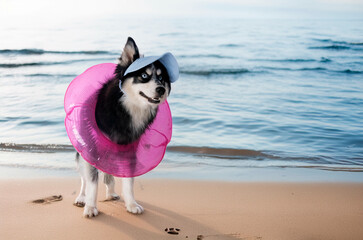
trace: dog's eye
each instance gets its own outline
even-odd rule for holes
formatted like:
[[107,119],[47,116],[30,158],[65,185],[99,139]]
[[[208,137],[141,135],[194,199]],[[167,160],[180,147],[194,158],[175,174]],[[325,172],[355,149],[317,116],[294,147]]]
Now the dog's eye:
[[145,73],[142,73],[141,76],[143,79],[147,79],[148,77],[149,76]]
[[158,78],[159,81],[162,81],[163,80],[162,75],[159,75]]

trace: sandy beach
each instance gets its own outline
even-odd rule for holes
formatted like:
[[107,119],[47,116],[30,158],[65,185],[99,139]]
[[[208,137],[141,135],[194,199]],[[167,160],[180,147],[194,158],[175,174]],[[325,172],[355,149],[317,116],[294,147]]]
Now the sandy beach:
[[[363,121],[363,1],[323,0],[282,1],[278,0],[241,1],[237,0],[149,1],[86,1],[0,0],[0,186],[0,240],[270,240],[363,240]],[[106,187],[100,180],[97,203],[99,215],[93,218],[83,218],[83,208],[73,205],[81,186],[75,158],[77,149],[84,158],[110,173],[122,166],[141,166],[151,171],[135,179],[135,199],[146,210],[141,216],[126,212],[123,199],[106,201]],[[121,179],[116,179],[116,193],[121,194]],[[146,133],[136,140],[136,132],[145,127]],[[162,107],[161,102],[167,95],[168,108]],[[118,158],[115,166],[103,162]],[[131,144],[123,145],[129,136]],[[121,143],[116,146],[107,140]],[[129,147],[134,153],[123,150]]]
[[[82,209],[71,205],[78,194],[80,181],[75,177],[62,178],[0,180],[0,231],[1,239],[141,239],[204,239],[208,240],[219,239],[290,239],[363,239],[363,183],[282,183],[212,182],[194,181],[137,179],[135,186],[136,200],[145,207],[145,213],[141,215],[133,215],[126,212],[122,200],[114,201],[105,201],[105,187],[101,183],[99,190],[98,207],[100,215],[92,219],[82,218]],[[54,195],[62,195],[62,201],[32,202]],[[117,183],[118,191],[121,185],[118,179]]]

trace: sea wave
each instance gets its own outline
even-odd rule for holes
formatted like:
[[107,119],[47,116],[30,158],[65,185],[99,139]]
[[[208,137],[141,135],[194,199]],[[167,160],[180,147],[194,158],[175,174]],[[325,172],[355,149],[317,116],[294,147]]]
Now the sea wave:
[[[316,163],[316,162],[323,163],[327,163],[331,162],[331,158],[322,156],[310,157],[305,157],[287,156],[283,153],[273,151],[255,150],[248,149],[228,148],[201,147],[197,146],[168,146],[167,149],[168,151],[175,152],[200,155],[217,157],[229,159],[234,159],[250,157],[256,157],[279,160],[291,160],[296,161]],[[67,152],[76,151],[72,145],[62,144],[29,144],[7,143],[0,143],[0,151],[15,152],[29,152],[44,153]]]
[[307,67],[295,68],[289,67],[283,66],[285,67],[263,66],[258,66],[251,70],[245,68],[229,69],[204,69],[206,70],[201,69],[189,70],[185,69],[181,69],[180,72],[182,74],[208,77],[214,75],[236,75],[250,73],[258,74],[259,73],[264,73],[272,71],[285,71],[298,72],[311,71],[332,73],[349,74],[362,74],[363,72],[359,70],[345,69],[334,69],[323,67]]
[[13,152],[20,152],[41,153],[49,153],[66,152],[75,151],[74,147],[72,145],[52,144],[26,144],[6,143],[0,143],[0,151]]
[[42,126],[57,125],[61,123],[58,121],[51,121],[45,120],[37,121],[34,120],[30,121],[23,121],[18,124],[20,126],[25,125],[29,125]]
[[[349,163],[333,164],[321,161],[320,157],[308,157],[306,158],[279,156],[275,153],[271,153],[263,151],[244,149],[220,148],[185,146],[169,146],[167,149],[168,152],[187,154],[193,155],[187,159],[185,164],[193,164],[195,157],[202,157],[203,160],[198,160],[198,166],[246,168],[310,168],[329,171],[363,172],[363,166],[358,164],[353,164]],[[72,154],[75,150],[72,145],[52,144],[26,144],[4,143],[0,143],[0,152],[25,153],[47,154],[48,153],[61,153]],[[57,160],[55,162],[47,161],[47,164],[41,160],[36,161],[32,160],[28,162],[23,160],[22,161],[6,162],[0,162],[0,166],[8,167],[27,168],[38,168],[64,170],[74,169],[73,162],[69,161],[61,163]],[[171,159],[167,162],[175,163]]]
[[36,55],[49,54],[53,54],[78,55],[112,55],[119,54],[114,52],[108,51],[97,50],[81,51],[58,51],[54,50],[34,49],[0,49],[0,54],[5,54],[24,55]]
[[220,44],[219,47],[230,48],[234,48],[243,47],[243,45],[242,44],[238,44],[230,43],[228,44]]
[[23,67],[40,66],[59,65],[71,64],[79,62],[96,61],[101,61],[99,62],[108,61],[114,61],[114,59],[112,58],[94,58],[92,59],[78,59],[63,61],[48,61],[38,62],[18,63],[0,63],[0,68],[18,68]]
[[320,59],[300,58],[295,58],[297,59],[292,58],[282,59],[271,59],[261,58],[253,59],[249,59],[249,61],[264,62],[273,62],[290,63],[298,63],[315,62],[331,62],[332,60],[328,58],[322,57]]
[[266,66],[262,66],[258,68],[263,69],[271,70],[282,71],[323,71],[328,70],[327,68],[319,67],[314,67],[308,68],[310,67],[298,68],[282,67],[274,67]]
[[259,58],[257,59],[251,59],[248,61],[254,61],[271,62],[290,62],[294,63],[303,62],[317,62],[317,60],[313,59],[303,59],[299,58],[295,59],[269,59]]
[[317,46],[309,47],[309,49],[321,49],[336,50],[344,50],[351,49],[351,47],[343,45],[339,45],[333,44],[335,45],[321,46]]
[[8,117],[4,117],[0,118],[0,122],[5,122],[12,121],[23,120],[31,118],[27,116],[22,116],[12,117],[6,116]]
[[[272,155],[267,154],[260,151],[251,150],[245,149],[221,148],[202,147],[184,146],[169,146],[167,149],[168,151],[184,153],[196,154],[200,154],[213,156],[230,157],[239,157],[258,156],[262,157],[277,158]],[[29,144],[7,143],[0,143],[0,151],[15,152],[27,152],[46,153],[53,152],[51,153],[60,152],[65,152],[76,151],[72,145],[60,144]]]
[[353,42],[341,41],[330,39],[321,39],[313,38],[314,42],[315,41],[326,43],[337,44],[352,45],[354,46],[355,45],[363,45],[363,42]]
[[180,73],[190,75],[206,76],[215,75],[233,75],[249,73],[251,72],[250,70],[243,68],[239,68],[235,69],[218,69],[194,70],[181,69],[180,72]]
[[348,69],[344,69],[346,70],[337,71],[338,73],[353,74],[363,74],[363,71],[354,70]]
[[[25,74],[22,76],[27,77],[58,77],[56,78],[63,77],[69,77],[73,78],[77,76],[78,75],[72,74],[48,74],[42,73],[39,73],[35,74]],[[10,76],[9,74],[8,76]]]
[[238,59],[238,57],[233,56],[229,56],[217,54],[192,54],[188,55],[178,55],[177,58],[208,58],[225,59]]
[[213,156],[218,157],[232,158],[241,157],[259,157],[276,158],[275,156],[267,154],[261,151],[252,150],[244,149],[222,148],[201,147],[187,146],[170,146],[166,149],[169,151],[185,153],[196,154]]
[[346,69],[341,69],[343,70],[337,69],[331,69],[323,67],[310,67],[298,68],[280,67],[260,66],[262,67],[258,67],[258,69],[274,71],[293,71],[291,72],[298,71],[315,71],[319,72],[323,71],[329,73],[329,72],[332,73],[337,74],[335,73],[344,74],[363,74],[363,71],[358,70]]
[[74,74],[54,74],[44,73],[26,74],[21,74],[15,73],[17,74],[6,74],[2,75],[0,74],[1,77],[10,77],[8,78],[17,77],[42,77],[51,78],[49,77],[56,78],[74,78],[78,75]]
[[327,45],[319,46],[313,46],[309,47],[309,49],[313,49],[332,50],[348,50],[361,51],[363,50],[362,45],[363,47],[363,42],[354,42],[342,41],[330,39],[312,39],[315,41],[326,44]]

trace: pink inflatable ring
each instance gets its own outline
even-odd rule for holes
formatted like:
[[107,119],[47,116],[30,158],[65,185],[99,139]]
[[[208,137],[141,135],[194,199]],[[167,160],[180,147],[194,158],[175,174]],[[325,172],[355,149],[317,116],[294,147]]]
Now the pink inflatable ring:
[[65,121],[65,125],[68,136],[72,144],[85,160],[95,167],[104,172],[119,177],[135,177],[146,173],[152,170],[160,163],[164,156],[168,142],[170,142],[172,134],[172,119],[170,109],[167,101],[159,105],[157,115],[153,122],[139,140],[127,145],[120,145],[109,140],[99,129],[96,123],[95,112],[98,92],[104,84],[114,77],[114,72],[117,65],[110,63],[104,63],[89,68],[83,73],[75,78],[70,84],[65,94],[64,106],[66,114]]

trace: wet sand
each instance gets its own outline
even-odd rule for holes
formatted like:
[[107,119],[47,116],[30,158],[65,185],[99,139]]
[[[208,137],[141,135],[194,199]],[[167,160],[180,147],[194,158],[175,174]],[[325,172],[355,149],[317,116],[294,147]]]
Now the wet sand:
[[[80,185],[79,179],[70,177],[68,178],[57,178],[0,180],[0,234],[2,239],[156,239],[204,239],[208,240],[219,239],[289,239],[363,239],[363,184],[359,183],[250,183],[240,182],[236,183],[170,180],[137,179],[135,185],[136,200],[146,209],[143,215],[133,215],[126,212],[122,200],[114,201],[105,201],[105,187],[100,183],[98,202],[99,216],[89,219],[82,217],[82,209],[72,205],[78,193]],[[116,189],[119,194],[121,183],[117,181]]]

